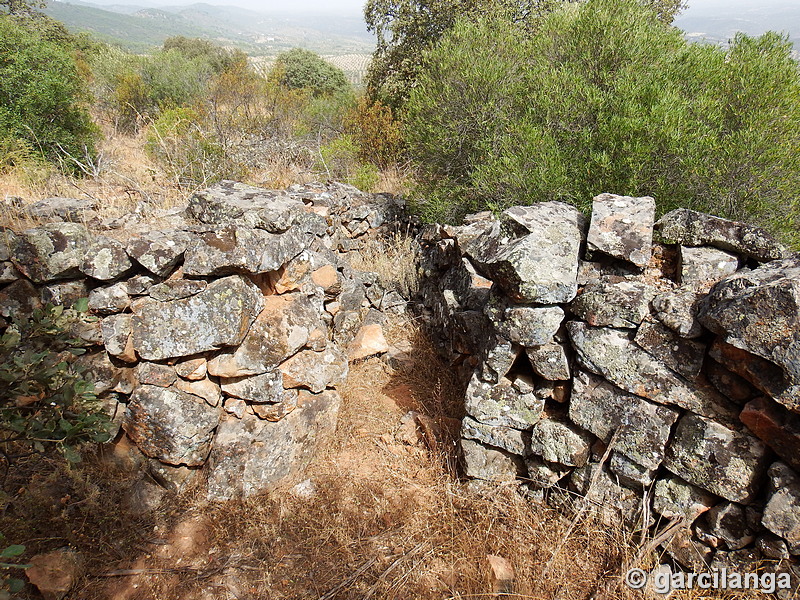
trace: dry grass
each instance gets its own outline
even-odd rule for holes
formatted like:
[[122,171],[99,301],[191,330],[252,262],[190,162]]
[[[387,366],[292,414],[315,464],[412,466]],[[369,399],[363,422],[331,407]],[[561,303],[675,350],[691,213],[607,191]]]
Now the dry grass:
[[[124,500],[131,477],[92,461],[81,470],[68,472],[52,463],[52,475],[33,476],[0,522],[9,539],[28,544],[33,553],[70,544],[87,556],[86,574],[68,600],[114,599],[119,600],[335,600],[356,599],[431,600],[493,598],[584,600],[589,598],[630,599],[642,597],[619,584],[619,569],[633,557],[636,549],[629,534],[586,517],[574,523],[560,510],[526,500],[513,485],[486,488],[460,482],[453,471],[454,432],[447,433],[451,419],[460,417],[463,389],[414,322],[395,323],[388,333],[395,343],[411,342],[414,360],[396,372],[376,358],[354,365],[344,390],[337,436],[303,476],[313,489],[313,495],[299,494],[289,485],[272,493],[222,504],[206,504],[194,490],[141,517],[126,512]],[[436,444],[410,443],[400,419],[413,409],[435,421],[441,433]],[[495,596],[489,555],[505,557],[514,569],[514,581],[505,596]],[[678,594],[677,598],[719,598],[723,596]]]
[[408,231],[396,231],[387,238],[370,238],[358,253],[351,253],[350,258],[351,266],[358,270],[375,272],[384,288],[388,290],[398,290],[404,297],[409,298],[413,292],[419,289],[419,276],[417,270],[416,251],[417,243]]

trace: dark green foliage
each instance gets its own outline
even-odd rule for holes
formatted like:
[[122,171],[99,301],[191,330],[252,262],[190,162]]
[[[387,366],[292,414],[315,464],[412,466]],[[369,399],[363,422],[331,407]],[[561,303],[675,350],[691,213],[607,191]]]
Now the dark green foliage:
[[0,346],[0,452],[7,462],[11,459],[15,448],[39,451],[54,446],[62,450],[69,461],[81,460],[75,449],[80,443],[107,441],[109,419],[95,397],[92,384],[84,380],[72,364],[73,357],[84,352],[78,341],[72,338],[69,332],[71,324],[85,316],[86,304],[85,300],[72,309],[49,305],[42,309],[38,309],[29,317],[16,317],[11,324],[3,327]]
[[13,15],[19,15],[30,14],[36,11],[36,9],[43,8],[45,4],[44,0],[0,0],[0,9],[4,12]]
[[332,95],[348,91],[350,87],[345,75],[341,70],[327,62],[314,52],[301,48],[295,48],[277,56],[272,72],[274,78],[282,85],[291,89],[307,89],[315,96],[326,95]]
[[71,38],[65,37],[65,32],[47,19],[20,19],[0,14],[0,139],[5,147],[14,146],[44,157],[67,169],[72,161],[64,158],[68,155],[81,159],[93,156],[97,132],[85,107],[86,93],[71,50]]
[[207,40],[196,38],[189,38],[182,36],[175,36],[165,40],[162,47],[164,52],[175,50],[188,59],[200,59],[209,65],[214,73],[218,74],[233,68],[237,62],[248,61],[246,56],[241,50],[229,50],[216,45]]
[[[367,76],[367,93],[371,100],[379,100],[397,111],[405,104],[420,68],[422,53],[431,47],[460,20],[477,20],[491,14],[523,30],[526,36],[534,35],[539,23],[544,16],[564,5],[576,0],[368,0],[363,11],[367,28],[377,36],[377,45]],[[669,24],[685,5],[684,0],[640,0],[641,4],[654,10],[662,21]]]
[[679,205],[765,224],[790,236],[798,230],[800,171],[800,76],[788,42],[776,33],[754,38],[738,35],[728,51],[711,46],[687,44],[680,31],[667,25],[632,0],[591,0],[579,6],[570,6],[545,18],[536,36],[527,36],[498,17],[460,23],[427,57],[426,66],[409,101],[406,132],[411,152],[419,166],[427,201],[420,206],[429,218],[455,218],[468,211],[548,200],[564,200],[587,210],[592,197],[601,192],[655,196],[660,212]]

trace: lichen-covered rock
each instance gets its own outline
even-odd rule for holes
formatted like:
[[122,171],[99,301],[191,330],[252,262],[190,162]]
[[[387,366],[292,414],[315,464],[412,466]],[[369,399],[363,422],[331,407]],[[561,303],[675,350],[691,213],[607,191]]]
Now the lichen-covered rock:
[[524,466],[520,458],[505,451],[488,447],[476,441],[465,439],[460,441],[465,474],[468,478],[499,482],[507,482],[514,481],[518,475],[524,474]]
[[485,310],[492,321],[497,331],[502,337],[525,347],[541,346],[550,342],[560,327],[564,317],[564,310],[557,306],[543,306],[539,307],[523,306],[508,306],[503,303],[498,304],[490,303]]
[[18,280],[21,275],[14,265],[9,261],[0,262],[0,285],[11,283]]
[[739,550],[755,541],[755,533],[748,525],[744,507],[738,504],[730,502],[722,502],[705,513],[705,519],[710,533],[723,542],[728,550]]
[[343,383],[348,373],[348,361],[346,356],[334,346],[321,351],[306,350],[299,352],[279,365],[279,369],[283,375],[283,385],[287,388],[306,388],[315,393],[320,393],[327,387],[335,387]]
[[712,284],[736,272],[739,266],[739,259],[737,255],[714,248],[702,247],[692,247],[680,246],[679,262],[680,284],[685,285],[695,285]]
[[97,216],[98,204],[92,200],[61,197],[51,197],[43,199],[25,207],[23,213],[37,219],[78,223],[84,223]]
[[122,276],[132,268],[132,263],[124,247],[119,241],[103,236],[98,236],[91,243],[79,268],[82,273],[92,278],[103,281],[112,281]]
[[276,296],[269,296],[263,299],[264,307],[237,348],[222,352],[208,362],[208,372],[212,375],[223,377],[237,377],[265,373],[275,368],[287,358],[295,353],[306,344],[312,331],[317,327],[320,318],[321,310],[307,297],[298,293]]
[[258,403],[277,403],[282,401],[284,392],[282,373],[276,369],[259,375],[223,379],[221,387],[223,392],[227,395],[251,402]]
[[541,457],[548,462],[566,466],[575,466],[580,467],[586,464],[589,456],[592,440],[591,435],[566,422],[548,418],[541,420],[534,425],[531,434],[530,450],[533,454]]
[[584,230],[584,216],[572,206],[558,202],[543,202],[532,206],[511,208],[503,213],[504,222],[509,226],[516,224],[516,233],[529,232],[522,237],[507,241],[498,239],[493,242],[489,240],[477,247],[468,249],[472,261],[481,272],[495,282],[515,301],[523,303],[554,304],[572,300],[577,292],[577,276],[578,258]]
[[693,339],[702,336],[703,329],[697,318],[698,304],[705,295],[693,288],[681,288],[677,290],[661,293],[654,297],[651,303],[654,315],[658,320],[684,338]]
[[615,283],[604,282],[588,284],[578,296],[571,302],[570,309],[573,314],[593,326],[606,326],[624,328],[636,328],[649,313],[649,305],[654,293],[646,284],[634,281],[622,281]]
[[126,248],[127,254],[153,274],[159,276],[167,276],[182,258],[187,246],[191,240],[191,236],[187,232],[176,230],[160,231],[147,233],[128,242]]
[[553,381],[562,381],[570,379],[570,369],[565,344],[551,343],[526,349],[527,356],[535,373],[548,380]]
[[195,276],[221,275],[239,272],[252,273],[265,273],[277,270],[304,250],[307,244],[306,236],[297,227],[280,234],[274,234],[256,229],[232,225],[228,225],[199,235],[186,249],[184,268],[184,274]]
[[174,366],[175,370],[179,377],[187,380],[194,381],[205,379],[207,372],[207,361],[205,357],[199,356],[201,357],[190,358],[177,362]]
[[192,296],[203,291],[208,287],[208,283],[203,280],[190,280],[179,279],[175,280],[170,280],[151,286],[147,291],[149,296],[154,299],[163,302],[182,299]]
[[42,307],[42,303],[37,290],[27,279],[21,279],[12,283],[0,291],[0,315],[6,318],[14,316],[19,316],[30,315],[35,310]]
[[137,353],[145,360],[159,360],[187,356],[227,346],[234,346],[241,343],[264,303],[261,292],[253,283],[239,276],[231,276],[213,282],[202,292],[188,298],[166,302],[149,299],[134,307],[133,328],[133,342]]
[[143,385],[136,388],[129,400],[123,426],[128,435],[146,455],[166,463],[176,465],[198,466],[204,464],[211,448],[213,431],[219,424],[219,409],[211,407],[202,399],[173,388],[165,388],[149,385]]
[[736,431],[702,416],[687,413],[679,421],[673,438],[667,448],[664,464],[670,471],[697,486],[732,502],[747,503],[754,498],[759,489],[761,476],[769,459],[766,447],[762,442],[748,433]]
[[592,328],[581,322],[573,321],[568,323],[567,327],[580,363],[588,370],[600,375],[624,390],[657,403],[678,406],[706,416],[732,418],[738,413],[728,400],[714,390],[687,382],[633,343],[623,331],[605,328]]
[[42,302],[51,304],[55,306],[64,306],[69,307],[82,298],[86,298],[89,294],[88,288],[85,280],[72,280],[70,281],[62,281],[48,284],[43,286],[40,291]]
[[75,365],[82,370],[82,377],[94,385],[94,392],[99,395],[109,391],[119,392],[123,394],[131,394],[136,384],[134,370],[126,365],[114,364],[105,351],[83,354],[75,361]]
[[609,469],[616,477],[620,484],[633,489],[640,489],[649,488],[655,476],[657,470],[644,466],[624,455],[618,452],[613,452],[609,464]]
[[740,419],[756,437],[760,439],[774,451],[778,456],[795,470],[800,471],[800,455],[798,451],[800,447],[800,416],[790,411],[768,398],[761,397],[748,402],[744,407],[740,415]]
[[220,424],[209,463],[208,482],[208,497],[213,500],[226,500],[239,496],[246,497],[273,487],[289,476],[304,469],[315,453],[327,443],[335,428],[341,400],[337,392],[329,390],[321,394],[302,393],[298,408],[275,423],[247,415],[240,419],[225,419]]
[[669,477],[656,480],[653,496],[653,510],[667,519],[678,518],[683,518],[687,524],[694,522],[696,518],[709,509],[716,503],[716,498],[711,494],[676,477]]
[[[698,316],[703,325],[722,336],[727,343],[761,357],[779,366],[784,372],[790,385],[800,385],[800,257],[769,263],[751,271],[741,272],[727,278],[716,285],[701,305]],[[800,410],[800,401],[787,399],[789,409]]]
[[302,392],[296,389],[283,390],[280,401],[275,403],[251,403],[247,407],[257,418],[267,420],[273,422],[277,422],[296,409],[301,398],[301,393],[305,399],[307,392]]
[[85,226],[75,223],[50,223],[36,228],[27,230],[12,239],[13,246],[11,260],[17,269],[36,283],[80,277],[80,268],[91,242],[91,236]]
[[620,196],[606,193],[596,196],[593,200],[592,216],[587,238],[587,253],[593,255],[598,252],[632,263],[639,267],[644,267],[650,261],[655,213],[655,200],[651,197],[638,197]]
[[112,285],[100,287],[93,290],[89,293],[88,300],[88,306],[91,311],[103,315],[108,315],[121,312],[128,308],[131,304],[131,300],[127,292],[125,284],[121,282]]
[[284,192],[263,189],[232,181],[223,181],[205,190],[197,192],[191,197],[187,210],[188,214],[204,223],[213,224],[233,223],[253,228],[260,228],[273,232],[284,232],[293,224],[295,214],[304,210],[302,201],[290,197]]
[[773,464],[769,469],[769,495],[762,519],[762,524],[769,530],[782,538],[788,543],[790,552],[795,555],[800,554],[800,477],[785,464],[779,462]]
[[596,376],[579,370],[575,375],[569,409],[569,417],[575,423],[598,437],[607,444],[618,430],[614,449],[637,463],[650,469],[657,469],[664,457],[664,450],[673,426],[679,415],[676,410],[649,402],[637,396],[629,394]]
[[619,485],[610,474],[597,463],[590,463],[572,472],[570,479],[571,488],[586,498],[589,503],[590,512],[595,512],[605,524],[616,525],[622,522],[634,524],[640,521],[639,517],[642,511],[640,493]]
[[524,440],[522,431],[508,427],[488,425],[475,420],[466,415],[462,421],[461,430],[461,437],[477,441],[493,447],[502,449],[517,455],[522,456],[525,452],[526,445]]
[[684,567],[697,573],[704,572],[708,570],[714,556],[714,550],[696,539],[692,534],[691,530],[688,527],[679,529],[668,542],[664,545],[664,549],[671,558]]
[[150,385],[167,388],[176,382],[177,376],[175,371],[170,365],[145,362],[143,362],[136,366],[136,376],[140,384],[145,385]]
[[549,489],[553,487],[571,471],[569,469],[559,465],[548,463],[537,457],[529,456],[524,459],[528,474],[527,481],[533,487],[539,489]]
[[644,321],[639,328],[634,339],[635,343],[672,370],[689,380],[695,380],[700,374],[704,362],[706,345],[696,341],[683,338],[676,333],[659,322]]
[[687,246],[711,246],[732,252],[761,261],[780,259],[787,255],[786,249],[764,230],[757,227],[697,212],[689,209],[681,208],[665,214],[655,225],[655,229],[665,243]]
[[441,281],[441,289],[452,290],[458,303],[463,309],[472,310],[482,310],[488,301],[493,284],[493,282],[479,274],[467,258],[463,256],[460,261],[444,274]]
[[140,275],[135,275],[125,281],[126,289],[127,293],[132,296],[140,296],[147,293],[150,288],[151,287],[159,282],[159,279],[152,275],[148,274],[138,274]]
[[536,396],[531,385],[519,378],[513,381],[504,377],[496,384],[483,381],[474,373],[466,390],[465,403],[465,409],[466,413],[479,421],[488,425],[514,428],[519,429],[528,429],[542,418],[542,413],[544,406],[544,401]]

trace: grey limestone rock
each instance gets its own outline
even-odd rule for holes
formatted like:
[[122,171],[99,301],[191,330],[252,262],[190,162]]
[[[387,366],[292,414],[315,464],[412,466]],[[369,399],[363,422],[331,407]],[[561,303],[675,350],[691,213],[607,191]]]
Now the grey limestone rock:
[[664,450],[670,435],[672,426],[678,418],[678,412],[674,409],[649,402],[637,396],[629,394],[596,376],[579,370],[574,377],[569,409],[569,416],[573,422],[596,435],[607,444],[618,430],[614,449],[638,464],[651,469],[657,469],[664,457]]
[[[754,270],[740,272],[722,281],[715,286],[702,304],[698,314],[700,321],[708,328],[722,336],[725,342],[769,361],[780,367],[791,385],[800,385],[800,258],[770,262]],[[800,410],[800,402],[790,397],[782,400],[789,409]]]
[[149,385],[143,385],[136,388],[129,400],[123,426],[128,435],[146,455],[172,465],[198,466],[205,462],[211,448],[213,431],[219,423],[219,409],[211,407],[200,398],[172,388],[166,388]]
[[303,470],[313,457],[328,441],[335,428],[341,399],[336,391],[329,390],[321,394],[302,393],[304,397],[297,408],[275,423],[245,414],[242,419],[226,418],[220,423],[209,462],[208,481],[208,497],[212,500],[226,500],[241,496],[245,497],[274,487],[291,475]]
[[645,321],[639,328],[634,339],[635,343],[665,365],[688,380],[694,380],[699,376],[704,363],[706,345],[699,342],[683,338],[676,333],[659,322]]
[[552,381],[565,381],[570,379],[570,367],[565,345],[554,342],[534,347],[526,348],[526,353],[533,369],[536,373],[545,379]]
[[504,303],[498,303],[490,302],[485,309],[500,336],[524,347],[540,346],[551,342],[554,336],[560,327],[564,317],[564,310],[557,306],[509,306]]
[[724,502],[715,506],[705,513],[705,519],[711,534],[723,541],[728,550],[739,550],[749,545],[755,541],[755,532],[748,526],[744,506],[731,502]]
[[132,264],[124,246],[119,241],[102,236],[97,236],[91,243],[79,268],[82,273],[92,278],[104,281],[111,281],[117,279],[132,269]]
[[580,294],[571,302],[570,307],[571,312],[592,326],[607,326],[621,328],[636,328],[650,312],[650,302],[655,292],[644,283],[633,281],[622,281],[614,283],[603,282],[587,284]]
[[769,234],[760,228],[683,208],[674,210],[666,214],[656,223],[655,228],[665,243],[680,244],[684,246],[712,246],[737,253],[761,261],[766,261],[784,258],[788,251]]
[[673,476],[656,480],[653,496],[653,510],[668,519],[676,518],[683,518],[687,524],[691,524],[698,517],[713,506],[717,499],[711,494],[677,477]]
[[287,388],[306,388],[315,393],[320,393],[327,387],[336,387],[344,382],[348,373],[348,360],[346,355],[334,345],[321,351],[303,350],[294,355],[279,365],[279,369],[283,374],[283,385]]
[[76,278],[81,276],[80,269],[92,240],[89,232],[83,225],[75,223],[51,223],[27,230],[12,239],[12,251],[11,260],[19,271],[36,283],[41,283],[62,279]]
[[784,539],[788,544],[790,552],[795,555],[800,554],[800,477],[784,463],[776,462],[769,469],[769,493],[768,500],[763,513],[762,523],[768,530]]
[[187,246],[191,242],[191,237],[188,233],[178,230],[158,231],[144,234],[129,241],[126,247],[127,254],[153,274],[159,276],[165,276],[170,273],[183,257]]
[[694,288],[689,287],[661,293],[654,297],[651,303],[654,315],[658,320],[684,338],[692,339],[702,336],[703,329],[697,318],[698,304],[705,295]]
[[650,261],[655,213],[655,200],[651,197],[642,197],[638,198],[608,194],[602,194],[594,197],[591,221],[587,238],[587,253],[592,254],[599,252],[632,263],[638,267],[644,267]]
[[767,448],[762,442],[748,433],[736,431],[702,416],[688,413],[679,420],[673,439],[668,446],[664,463],[667,469],[689,482],[732,502],[747,503],[753,499],[759,490],[762,475],[769,459]]
[[519,457],[498,449],[489,447],[475,441],[463,438],[460,443],[463,457],[465,474],[468,478],[500,482],[508,482],[513,481],[520,475],[524,474],[524,465]]
[[693,285],[712,284],[736,272],[739,266],[739,259],[737,255],[714,248],[702,247],[692,247],[680,246],[679,258],[680,280],[681,285]]
[[544,401],[534,395],[533,388],[529,386],[529,391],[521,391],[521,384],[503,377],[497,384],[481,381],[477,375],[473,374],[466,392],[465,403],[465,409],[466,413],[481,422],[488,425],[509,427],[519,429],[527,429],[540,420],[544,406]]
[[728,400],[714,390],[696,385],[685,380],[633,343],[624,331],[606,328],[592,328],[581,322],[568,322],[567,327],[580,363],[588,370],[600,375],[624,390],[657,403],[677,406],[712,417],[733,419],[738,412]]
[[121,282],[110,285],[97,288],[91,291],[88,296],[88,305],[90,310],[101,315],[107,315],[122,312],[131,305],[131,301],[124,283]]
[[467,439],[474,440],[493,447],[502,449],[516,455],[521,456],[525,453],[526,444],[521,430],[503,426],[492,425],[488,425],[475,420],[466,415],[462,421],[461,432],[462,439]]
[[159,301],[164,302],[186,298],[194,295],[203,291],[208,287],[208,283],[203,280],[192,280],[178,279],[176,280],[170,280],[154,285],[148,289],[148,295],[152,298]]
[[531,432],[531,451],[534,455],[542,457],[545,461],[566,466],[575,466],[580,467],[586,464],[589,457],[592,440],[591,435],[564,421],[549,418],[541,420],[535,424]]
[[232,378],[223,378],[221,386],[223,392],[227,395],[251,402],[262,404],[267,403],[274,404],[282,401],[284,392],[283,383],[283,377],[280,371],[273,370],[257,375]]
[[145,360],[159,360],[187,356],[228,346],[235,346],[241,343],[262,307],[264,302],[261,292],[254,284],[239,276],[231,276],[212,282],[204,291],[185,299],[164,302],[148,299],[134,307],[133,326],[133,342],[137,353]]

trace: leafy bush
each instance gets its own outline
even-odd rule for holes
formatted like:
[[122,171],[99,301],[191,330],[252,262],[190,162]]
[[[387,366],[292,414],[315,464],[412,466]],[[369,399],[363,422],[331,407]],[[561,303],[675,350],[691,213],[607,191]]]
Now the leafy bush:
[[361,97],[353,108],[346,115],[344,121],[345,131],[354,138],[359,148],[359,157],[362,162],[370,162],[382,168],[387,168],[391,165],[396,164],[402,151],[402,133],[399,122],[394,119],[392,109],[379,101],[372,102],[366,97]]
[[291,89],[309,89],[313,95],[330,95],[349,90],[350,86],[343,71],[322,59],[319,55],[309,50],[299,48],[295,48],[278,55],[270,75],[282,85]]
[[228,154],[215,136],[204,129],[202,117],[194,110],[182,107],[165,110],[157,120],[150,126],[145,149],[152,158],[163,166],[176,185],[186,187],[198,187],[224,179],[242,179],[246,175],[243,165],[237,162]]
[[29,317],[16,316],[12,323],[4,327],[0,339],[0,381],[4,384],[0,392],[0,453],[7,462],[14,456],[10,449],[21,445],[36,451],[43,451],[48,447],[57,446],[70,461],[81,460],[75,449],[80,443],[107,441],[109,419],[97,400],[91,383],[83,379],[72,363],[73,357],[84,352],[79,342],[70,336],[70,326],[86,312],[86,299],[71,309],[49,305],[42,309],[38,309]]
[[48,27],[37,28],[36,22],[0,14],[0,139],[5,140],[4,145],[15,145],[27,152],[35,152],[69,171],[74,163],[64,158],[68,155],[81,159],[94,156],[98,133],[85,107],[86,92],[69,47],[46,38],[42,35],[51,31]]
[[775,33],[753,39],[739,34],[728,50],[685,42],[681,32],[660,22],[653,13],[631,0],[592,0],[550,14],[534,37],[526,36],[502,19],[488,17],[475,22],[462,22],[428,54],[425,68],[408,104],[407,134],[410,151],[418,164],[426,200],[419,207],[428,219],[454,219],[468,211],[548,200],[564,200],[587,210],[592,197],[601,192],[655,196],[660,212],[680,205],[757,222],[789,235],[798,230],[800,211],[796,194],[800,179],[800,71],[791,56],[791,43]]

